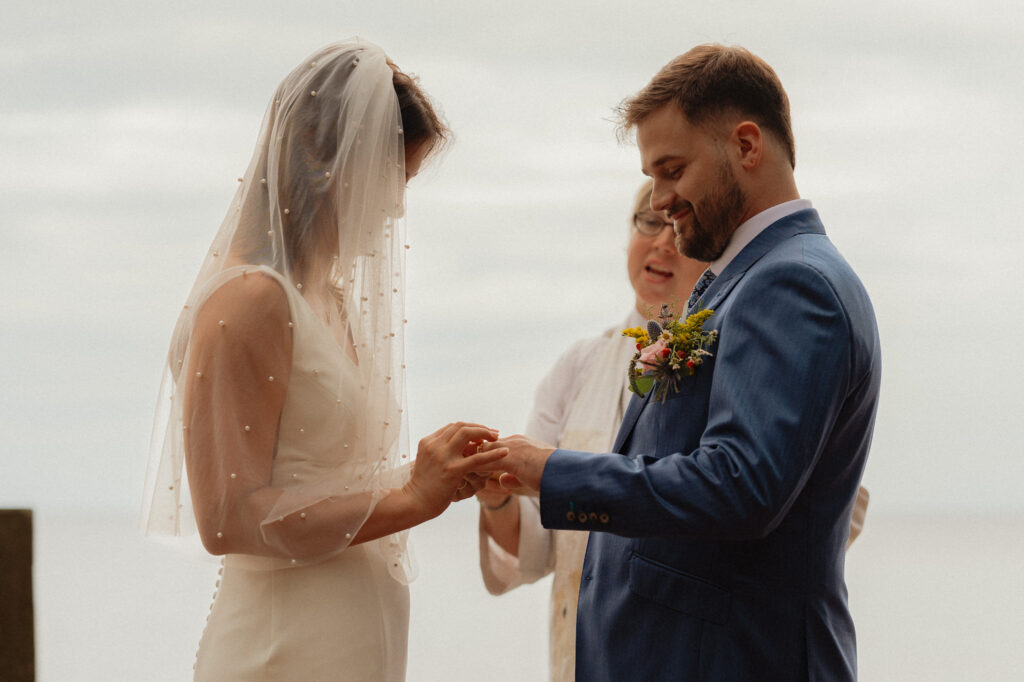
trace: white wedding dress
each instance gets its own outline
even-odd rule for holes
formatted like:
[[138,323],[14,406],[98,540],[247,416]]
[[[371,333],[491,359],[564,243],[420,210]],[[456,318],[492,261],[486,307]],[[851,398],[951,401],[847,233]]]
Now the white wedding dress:
[[[390,576],[386,559],[375,545],[390,541],[386,538],[350,547],[324,560],[304,564],[286,559],[233,554],[225,555],[213,604],[197,655],[195,679],[204,681],[315,682],[333,680],[399,682],[405,679],[409,606],[408,587]],[[288,296],[294,329],[292,366],[273,465],[271,485],[288,490],[333,479],[340,491],[344,484],[346,442],[354,439],[364,408],[355,367],[295,289],[270,270],[262,267],[260,273],[278,280]]]

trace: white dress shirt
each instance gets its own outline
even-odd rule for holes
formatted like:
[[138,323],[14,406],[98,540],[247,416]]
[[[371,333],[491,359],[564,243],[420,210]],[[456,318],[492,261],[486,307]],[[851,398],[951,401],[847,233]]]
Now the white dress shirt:
[[755,238],[768,227],[779,220],[799,211],[812,208],[811,202],[806,199],[797,199],[784,202],[771,207],[753,216],[744,222],[736,229],[721,256],[709,265],[710,270],[717,276],[721,274],[731,261]]

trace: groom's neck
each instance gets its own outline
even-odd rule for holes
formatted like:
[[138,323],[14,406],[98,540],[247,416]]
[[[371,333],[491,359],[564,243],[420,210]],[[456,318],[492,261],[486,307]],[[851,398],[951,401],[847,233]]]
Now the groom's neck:
[[740,223],[744,222],[755,215],[782,203],[800,198],[792,170],[788,165],[783,169],[775,169],[761,168],[763,172],[743,189],[746,199],[746,205],[744,215]]

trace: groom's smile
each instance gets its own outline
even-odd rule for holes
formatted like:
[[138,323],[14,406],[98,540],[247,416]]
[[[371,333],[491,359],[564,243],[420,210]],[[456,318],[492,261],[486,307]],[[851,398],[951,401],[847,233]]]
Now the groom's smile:
[[688,203],[680,206],[674,206],[668,211],[669,217],[672,222],[674,232],[677,237],[682,238],[684,230],[684,222],[687,218],[691,219],[691,227],[695,220],[693,216],[692,206]]

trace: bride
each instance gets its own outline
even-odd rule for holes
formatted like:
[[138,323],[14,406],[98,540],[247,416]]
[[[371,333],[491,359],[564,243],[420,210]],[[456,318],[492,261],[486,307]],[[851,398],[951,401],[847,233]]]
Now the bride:
[[479,443],[497,438],[496,431],[477,424],[452,423],[420,441],[413,466],[407,444],[404,392],[404,189],[425,159],[449,134],[415,81],[399,70],[376,45],[355,39],[323,48],[293,70],[278,88],[268,108],[253,158],[205,259],[173,335],[156,423],[142,521],[147,534],[186,535],[197,530],[206,550],[223,557],[220,581],[197,655],[195,680],[404,680],[409,606],[407,584],[415,574],[406,546],[406,529],[443,513],[451,501],[467,498],[484,484],[487,469],[506,452],[475,453]]

